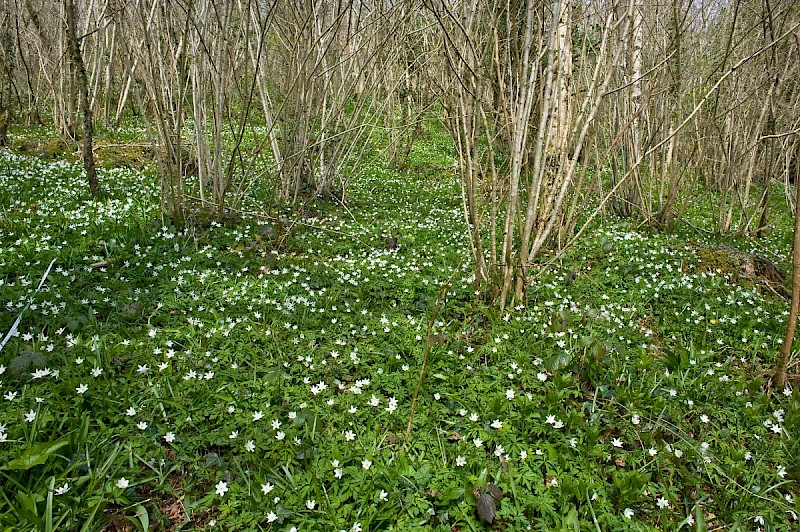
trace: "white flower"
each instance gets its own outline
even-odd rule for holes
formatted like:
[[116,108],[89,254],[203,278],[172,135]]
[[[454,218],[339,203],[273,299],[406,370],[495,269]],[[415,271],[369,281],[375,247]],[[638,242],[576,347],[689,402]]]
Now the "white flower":
[[700,419],[702,423],[709,423],[709,417],[705,414],[704,414],[700,416]]
[[624,445],[623,444],[622,440],[618,438],[614,438],[611,442],[614,447],[620,448]]
[[175,438],[175,435],[171,432],[167,432],[165,436],[164,435],[164,439],[167,443],[171,443],[174,442]]
[[393,413],[397,408],[398,404],[398,400],[393,397],[390,397],[388,402],[388,406],[385,410],[389,413]]
[[787,472],[785,467],[781,465],[777,467],[777,475],[783,478],[786,476]]
[[88,385],[82,383],[77,387],[76,388],[76,392],[81,395],[85,393],[88,389]]
[[281,439],[282,441],[285,437],[285,433],[282,431],[278,431],[276,434],[275,438],[280,441]]
[[661,509],[669,508],[670,507],[670,503],[667,499],[663,497],[659,497],[657,501],[657,506]]
[[469,418],[471,422],[477,422],[478,420],[479,419],[477,414],[475,413],[471,413]]
[[513,389],[509,389],[505,392],[507,400],[513,400],[515,396],[515,393]]
[[653,447],[652,447],[648,450],[648,453],[651,457],[655,457],[657,455],[658,451]]
[[467,461],[463,456],[457,456],[456,459],[456,466],[458,467],[462,467],[466,465]]
[[138,429],[143,431],[144,430],[148,427],[148,424],[146,422],[142,421],[141,421],[137,423],[137,427]]
[[228,439],[234,439],[238,437],[239,432],[235,430],[231,432],[228,437],[230,438]]
[[526,450],[525,451],[524,449],[520,451],[520,460],[523,461],[527,458],[528,454]]
[[477,447],[475,448],[479,448],[483,445],[483,441],[479,438],[475,438],[474,440],[473,438],[473,444]]
[[33,422],[35,419],[37,414],[36,413],[32,408],[28,413],[24,414],[24,418],[26,422]]
[[129,407],[126,411],[126,415],[130,417],[132,417],[136,415],[136,409],[133,407]]
[[335,478],[340,479],[342,478],[343,474],[343,469],[338,467],[334,469],[334,474]]
[[272,523],[278,519],[277,515],[272,511],[271,510],[267,516],[267,521],[268,523]]
[[372,461],[365,459],[366,460],[362,460],[361,465],[362,463],[362,468],[366,470],[369,470],[372,464]]
[[278,420],[276,419],[271,422],[271,426],[273,430],[277,430],[281,426],[281,422]]
[[225,495],[225,494],[228,490],[229,489],[226,482],[222,481],[220,481],[220,482],[216,484],[216,494],[220,496],[221,497]]
[[310,510],[314,510],[314,509],[316,505],[316,501],[314,500],[307,500],[306,503],[306,507]]
[[537,373],[537,377],[541,382],[545,382],[546,381],[548,377],[546,373],[540,372],[541,373]]
[[499,419],[497,419],[493,421],[490,426],[495,429],[499,429],[502,428],[503,424]]
[[503,446],[498,444],[494,452],[495,456],[498,457],[502,456],[505,452],[504,448]]
[[379,494],[379,499],[382,501],[386,501],[388,498],[388,494],[385,490],[381,490]]
[[380,401],[375,395],[372,395],[371,400],[370,398],[369,405],[375,407],[376,407],[379,405]]
[[116,483],[116,487],[120,489],[125,489],[129,486],[129,482],[126,478],[122,477]]
[[245,448],[247,452],[254,452],[255,448],[255,445],[253,440],[248,440],[245,445]]
[[267,484],[262,484],[261,486],[261,490],[264,495],[266,495],[271,492],[274,488],[274,487],[275,486],[268,482]]
[[62,495],[68,492],[70,488],[68,484],[66,483],[63,485],[55,489],[55,494],[58,495]]
[[628,519],[630,519],[633,517],[634,513],[634,511],[630,508],[625,508],[623,512],[624,517]]
[[349,430],[345,432],[345,438],[347,442],[355,440],[355,434],[351,431]]
[[257,411],[252,414],[252,418],[254,422],[257,421],[258,421],[263,418],[263,414],[264,415],[262,411]]
[[634,414],[631,419],[632,424],[635,425],[639,425],[641,420],[640,421],[640,417],[636,414]]

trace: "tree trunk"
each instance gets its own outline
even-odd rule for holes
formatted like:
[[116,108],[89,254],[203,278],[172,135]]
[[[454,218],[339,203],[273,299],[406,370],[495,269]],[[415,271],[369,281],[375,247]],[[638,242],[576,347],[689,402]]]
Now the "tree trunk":
[[[796,189],[795,202],[795,218],[794,237],[792,253],[792,294],[789,319],[786,332],[780,352],[780,358],[775,371],[774,380],[775,387],[782,388],[786,387],[788,360],[794,338],[798,313],[800,306],[800,172],[798,172],[795,185]],[[794,38],[800,48],[800,33],[795,33]]]
[[99,190],[93,152],[93,121],[89,98],[89,87],[87,74],[80,47],[77,31],[75,4],[74,0],[65,0],[66,28],[70,59],[77,76],[78,87],[83,126],[83,144],[82,151],[84,168],[86,172],[91,195],[96,198],[99,194]]

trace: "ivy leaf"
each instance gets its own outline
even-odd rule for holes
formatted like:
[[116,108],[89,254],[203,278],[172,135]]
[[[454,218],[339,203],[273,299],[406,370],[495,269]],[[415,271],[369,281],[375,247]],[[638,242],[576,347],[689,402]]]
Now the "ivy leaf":
[[9,470],[27,470],[35,466],[43,464],[58,450],[70,442],[66,439],[39,443],[32,446],[27,449],[18,457],[10,461],[0,469]]
[[496,505],[494,497],[488,492],[486,493],[482,493],[478,499],[477,504],[477,509],[478,513],[488,524],[492,524],[494,520],[496,512]]

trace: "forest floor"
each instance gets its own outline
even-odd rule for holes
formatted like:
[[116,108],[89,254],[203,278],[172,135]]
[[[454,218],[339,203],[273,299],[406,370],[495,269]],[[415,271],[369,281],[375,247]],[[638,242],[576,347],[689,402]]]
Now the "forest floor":
[[[281,226],[259,217],[256,197],[235,222],[177,229],[159,223],[158,181],[147,170],[108,166],[99,173],[104,199],[91,200],[78,165],[45,157],[0,152],[0,332],[5,335],[21,316],[17,330],[0,353],[0,530],[346,530],[797,530],[800,511],[800,390],[767,388],[789,314],[785,284],[750,263],[762,259],[788,272],[792,225],[788,214],[760,241],[714,237],[706,193],[686,213],[691,223],[666,234],[609,215],[597,221],[575,247],[531,285],[528,304],[500,314],[474,296],[459,192],[448,147],[429,140],[415,148],[408,171],[399,173],[377,162],[353,181],[345,207],[319,202],[299,212],[286,211]],[[427,340],[432,346],[408,440],[405,435]],[[443,282],[450,280],[439,314],[433,316]]]

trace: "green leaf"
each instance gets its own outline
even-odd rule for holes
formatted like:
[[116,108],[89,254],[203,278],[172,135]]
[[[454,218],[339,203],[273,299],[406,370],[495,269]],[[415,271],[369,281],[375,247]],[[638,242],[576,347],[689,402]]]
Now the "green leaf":
[[695,507],[696,529],[697,532],[707,532],[707,526],[704,518],[702,509],[698,503]]
[[43,464],[59,449],[68,444],[68,439],[62,439],[54,441],[39,443],[32,446],[24,451],[21,455],[7,463],[2,469],[7,470],[27,470],[35,466]]
[[572,362],[572,355],[573,354],[569,353],[562,352],[549,358],[546,363],[546,368],[553,372],[566,367]]
[[126,516],[133,524],[139,532],[147,532],[149,529],[149,516],[147,511],[145,507],[141,505],[138,505],[135,507],[136,513],[133,517],[129,516]]
[[562,525],[562,530],[567,530],[572,529],[576,532],[580,532],[580,522],[577,513],[576,509],[573,505],[567,515],[563,520]]

